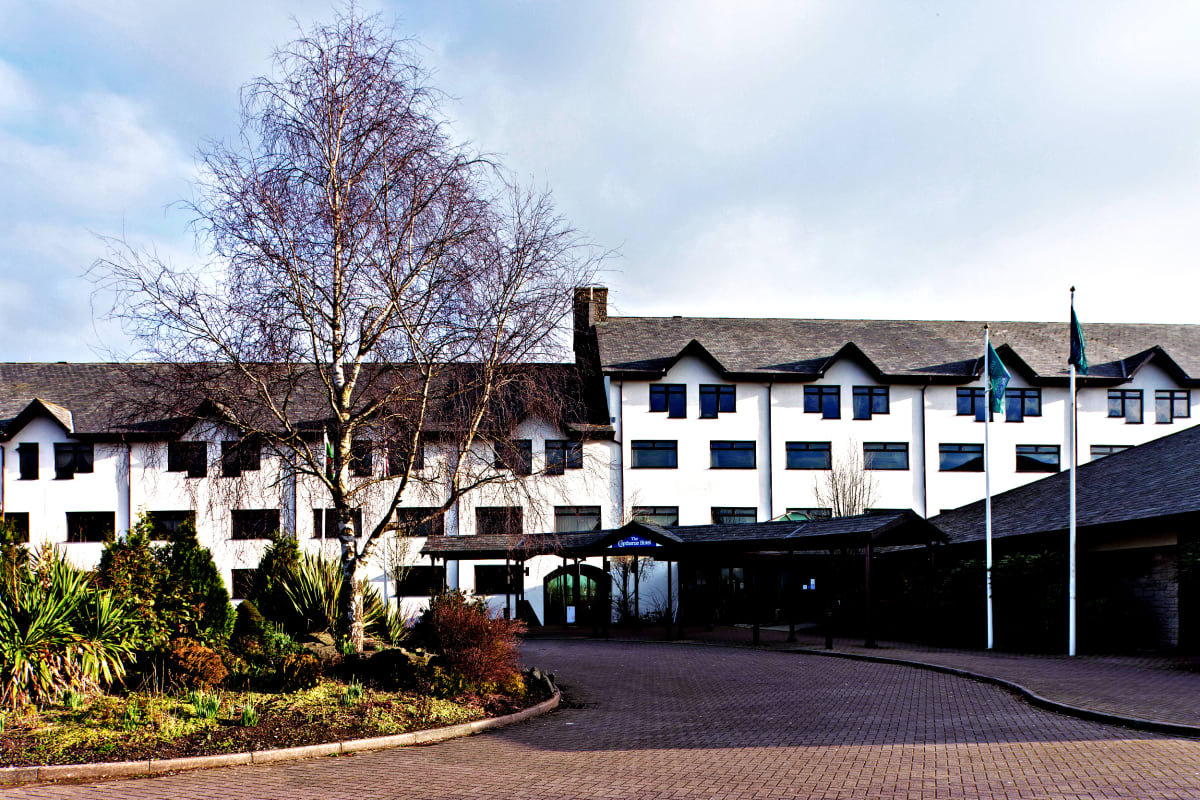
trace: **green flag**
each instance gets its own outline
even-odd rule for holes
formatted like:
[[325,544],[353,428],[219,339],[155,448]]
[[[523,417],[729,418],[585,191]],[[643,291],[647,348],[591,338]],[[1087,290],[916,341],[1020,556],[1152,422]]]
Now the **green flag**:
[[1070,335],[1070,355],[1068,363],[1075,365],[1079,374],[1088,375],[1088,364],[1085,349],[1084,339],[1081,327],[1072,305],[1071,312]]
[[990,407],[992,412],[998,413],[1003,411],[1003,402],[1006,388],[1010,380],[1010,374],[1002,362],[994,348],[989,341],[987,355],[988,363],[989,383],[988,390],[990,397]]

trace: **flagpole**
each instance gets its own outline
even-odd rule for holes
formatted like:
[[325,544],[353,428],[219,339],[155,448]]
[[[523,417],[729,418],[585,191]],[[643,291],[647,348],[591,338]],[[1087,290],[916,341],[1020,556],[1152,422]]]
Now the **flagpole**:
[[991,399],[989,395],[991,388],[989,363],[990,359],[990,339],[989,326],[985,323],[984,382],[985,440],[984,444],[985,488],[985,572],[986,576],[987,628],[986,645],[988,650],[992,650],[994,638],[993,631],[992,560],[992,522],[990,480],[990,445],[989,432],[991,413]]
[[[1069,441],[1070,466],[1069,483],[1069,567],[1068,590],[1068,656],[1076,656],[1076,480],[1077,444],[1076,437],[1077,415],[1076,388],[1076,367],[1073,359],[1069,366],[1069,408],[1070,418]],[[1071,286],[1071,315],[1074,322],[1073,302],[1075,287]]]

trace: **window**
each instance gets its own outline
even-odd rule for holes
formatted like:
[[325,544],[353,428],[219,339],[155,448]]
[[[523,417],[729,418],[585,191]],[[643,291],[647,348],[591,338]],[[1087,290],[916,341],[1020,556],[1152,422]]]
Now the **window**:
[[752,507],[711,507],[713,524],[751,524],[756,522],[757,509]]
[[254,509],[250,510],[231,510],[231,531],[230,538],[235,540],[266,539],[279,530],[280,524],[280,513],[278,509]]
[[[411,444],[411,439],[406,438],[402,440],[393,440],[388,444],[385,468],[387,477],[394,477],[403,476],[408,466],[409,448]],[[424,443],[418,443],[412,463],[412,472],[424,470]]]
[[174,539],[176,534],[189,522],[194,530],[196,512],[188,510],[179,511],[147,511],[146,514],[151,526],[151,536],[154,541],[165,541]]
[[875,470],[908,470],[908,443],[864,443],[863,447],[864,457],[864,469]]
[[556,475],[563,474],[565,469],[580,469],[583,465],[583,454],[582,443],[578,441],[552,440],[545,440],[546,474]]
[[28,512],[8,512],[0,516],[0,520],[7,524],[15,536],[13,542],[19,544],[24,543],[28,543],[30,539],[30,525]]
[[555,506],[555,533],[562,533],[579,532],[601,530],[601,511],[599,506]]
[[232,587],[231,600],[237,600],[244,599],[253,593],[253,588],[258,569],[233,569],[231,572],[231,581]]
[[523,533],[522,509],[519,507],[506,506],[502,507],[476,507],[476,535],[518,535]]
[[673,440],[633,440],[631,444],[631,468],[656,468],[673,469],[677,468],[677,442]]
[[1020,389],[1008,388],[1005,393],[1005,422],[1021,422],[1027,416],[1041,417],[1041,389]]
[[1016,472],[1040,472],[1057,473],[1060,469],[1060,447],[1056,445],[1016,445]]
[[984,398],[985,393],[983,388],[957,388],[957,416],[974,416],[977,421],[984,421],[984,416],[986,405]]
[[984,472],[984,446],[980,444],[939,444],[939,471]]
[[710,469],[754,469],[756,465],[756,443],[752,441],[710,441]]
[[1139,424],[1143,423],[1142,412],[1142,402],[1143,396],[1141,390],[1108,390],[1108,417],[1113,418],[1124,417],[1127,424]]
[[510,470],[516,475],[530,475],[532,471],[532,440],[528,439],[496,442],[494,468],[501,470]]
[[409,536],[424,537],[444,535],[444,514],[440,508],[428,507],[402,507],[396,509],[393,517],[395,526]]
[[115,512],[66,512],[67,534],[67,541],[71,543],[92,542],[103,542],[109,540],[115,532]]
[[[313,508],[313,539],[339,540],[336,508]],[[362,514],[362,509],[352,509],[351,514],[351,520],[356,537],[361,536],[363,531]],[[262,538],[260,537],[244,537],[248,538]]]
[[257,443],[248,439],[228,441],[222,441],[221,446],[222,454],[221,458],[222,470],[222,477],[240,477],[243,471],[259,471],[261,464],[261,450]]
[[831,469],[831,442],[786,442],[786,469],[800,469],[823,470]]
[[186,472],[188,478],[201,478],[207,476],[207,443],[202,441],[174,441],[168,443],[167,471],[172,472]]
[[441,566],[411,566],[399,577],[395,584],[395,596],[400,597],[429,597],[441,591],[445,583],[445,568]]
[[840,386],[805,386],[804,391],[804,413],[821,413],[824,419],[840,419]]
[[1090,449],[1091,459],[1094,460],[1130,449],[1131,445],[1092,445]]
[[652,384],[650,388],[650,412],[666,412],[669,418],[686,418],[686,385],[680,384]]
[[1190,390],[1157,390],[1155,394],[1156,412],[1156,422],[1162,424],[1171,423],[1174,419],[1190,417]]
[[634,521],[645,522],[665,526],[677,526],[679,522],[679,507],[653,506],[634,506],[632,512]]
[[787,508],[787,515],[794,521],[816,521],[830,519],[832,518],[832,508],[813,507],[811,508]]
[[523,569],[516,565],[475,565],[475,593],[479,595],[493,595],[516,594],[521,582]]
[[852,390],[853,402],[853,418],[862,420],[871,419],[873,414],[889,414],[889,387],[865,386],[854,386]]
[[359,439],[351,441],[350,472],[354,477],[365,478],[371,477],[373,472],[373,444],[372,440]]
[[701,385],[699,389],[700,399],[700,418],[717,418],[719,413],[732,413],[736,411],[736,387],[732,385]]
[[39,476],[39,443],[23,443],[17,446],[19,466],[19,480],[37,480]]
[[68,443],[54,443],[56,480],[71,480],[76,473],[93,473],[94,451],[92,443],[68,442]]

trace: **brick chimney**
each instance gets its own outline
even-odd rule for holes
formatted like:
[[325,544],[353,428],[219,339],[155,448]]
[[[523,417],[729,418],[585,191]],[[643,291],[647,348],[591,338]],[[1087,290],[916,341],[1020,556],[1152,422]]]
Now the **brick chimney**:
[[581,356],[591,355],[590,350],[594,348],[592,332],[592,326],[607,320],[607,304],[608,288],[601,286],[587,286],[585,287],[576,287],[574,291],[574,349],[578,361]]

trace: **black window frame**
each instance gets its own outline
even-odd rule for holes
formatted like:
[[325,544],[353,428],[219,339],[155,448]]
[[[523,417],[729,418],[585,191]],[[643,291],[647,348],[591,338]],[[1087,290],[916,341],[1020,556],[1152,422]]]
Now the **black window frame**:
[[753,524],[757,522],[757,507],[710,507],[712,524]]
[[1025,417],[1042,417],[1042,393],[1040,388],[1016,388],[1010,387],[1005,390],[1004,405],[1006,422],[1023,422]]
[[[1128,389],[1109,389],[1107,394],[1108,402],[1108,418],[1124,418],[1126,424],[1142,424],[1144,420],[1144,413],[1143,390],[1139,389],[1132,390]],[[1136,419],[1131,418],[1134,401],[1136,401]]]
[[[393,517],[393,527],[408,536],[425,538],[444,535],[445,527],[445,513],[438,507],[408,507],[402,506],[395,509]],[[423,518],[421,522],[413,522]]]
[[[1043,445],[1017,444],[1015,448],[1016,465],[1014,470],[1019,473],[1041,473],[1054,474],[1060,472],[1062,468],[1061,445]],[[1047,456],[1053,454],[1053,463],[1038,459],[1037,456]]]
[[523,524],[523,509],[519,506],[476,506],[475,511],[475,517],[476,535],[520,535],[524,533]]
[[[823,419],[840,419],[840,401],[841,385],[809,385],[804,387],[804,413],[820,413]],[[832,407],[828,402],[832,400]]]
[[[785,468],[789,470],[830,470],[832,466],[831,441],[809,441],[803,442],[793,441],[785,442]],[[798,461],[793,462],[793,454],[798,458],[802,455],[808,453],[823,453],[824,457],[822,466],[800,465]]]
[[30,512],[14,512],[8,511],[0,515],[0,520],[6,521],[11,527],[15,534],[14,544],[27,544],[30,540]]
[[[882,471],[906,471],[910,469],[909,442],[864,442],[863,447],[863,466],[865,470]],[[879,458],[868,455],[870,453],[888,454],[893,453],[904,453],[904,466],[880,466],[875,463]]]
[[241,541],[263,540],[271,538],[271,534],[280,530],[281,516],[280,509],[231,509],[229,540]]
[[185,472],[187,478],[205,478],[208,474],[208,442],[203,440],[175,440],[167,443],[167,472]]
[[[664,527],[679,526],[679,506],[633,506],[632,511],[632,518],[636,521],[656,524]],[[668,519],[673,517],[673,521],[661,521],[664,517]]]
[[243,600],[253,593],[253,589],[257,576],[258,568],[235,568],[231,569],[230,600]]
[[[571,505],[571,506],[554,506],[555,522],[555,533],[585,532],[602,530],[602,513],[600,505],[590,506]],[[560,527],[560,519],[574,519],[578,520],[589,519],[594,516],[595,524],[590,527],[580,527],[576,526]]]
[[[1190,418],[1190,390],[1184,389],[1160,389],[1155,391],[1155,412],[1157,424],[1170,424],[1176,419]],[[1182,400],[1182,414],[1177,411]],[[1163,412],[1163,401],[1166,401],[1165,414]]]
[[668,418],[679,419],[687,417],[687,384],[672,384],[656,383],[649,386],[649,409],[651,413],[666,413]]
[[[1115,454],[1132,448],[1134,445],[1103,445],[1095,444],[1090,446],[1090,456],[1091,460],[1095,460]],[[1096,452],[1099,450],[1106,450],[1109,452]]]
[[243,472],[261,470],[261,447],[256,441],[246,438],[235,440],[222,440],[221,445],[221,476],[225,478],[234,478],[241,477]]
[[[757,443],[753,440],[710,440],[710,469],[757,469]],[[723,454],[728,454],[728,458],[735,461],[737,456],[744,459],[747,452],[749,456],[749,463],[721,463]]]
[[[630,444],[630,469],[678,469],[678,440],[632,440]],[[657,452],[670,453],[672,464],[639,464],[638,453],[659,453]]]
[[[313,508],[313,530],[312,539],[318,539],[324,541],[341,541],[336,532],[337,528],[337,508],[325,508]],[[363,514],[361,508],[356,508],[351,511],[352,524],[354,527],[356,539],[362,536],[364,531],[363,524]]]
[[699,387],[700,419],[717,419],[720,413],[736,413],[736,384],[701,384]]
[[190,521],[194,531],[196,522],[196,512],[192,510],[147,510],[145,513],[150,524],[152,541],[170,541],[185,523]]
[[876,414],[890,414],[890,392],[888,386],[863,386],[852,386],[852,401],[853,419],[860,420],[869,420]]
[[493,447],[493,466],[498,470],[508,470],[519,476],[528,476],[532,474],[532,439],[499,440]]
[[394,597],[430,597],[441,592],[446,583],[445,565],[412,565],[405,570],[402,576],[394,582]]
[[[985,468],[984,457],[984,445],[980,443],[939,443],[939,472],[983,472]],[[963,456],[953,466],[947,467],[947,456]]]
[[545,444],[545,473],[549,475],[561,475],[568,469],[583,469],[583,449],[582,442],[577,440],[554,440],[546,439]]
[[980,422],[984,421],[984,415],[987,408],[986,397],[986,390],[982,387],[957,387],[956,392],[956,416],[973,416],[976,421]]
[[54,442],[55,480],[72,480],[76,474],[90,474],[94,472],[94,445],[90,442]]
[[87,512],[66,512],[67,532],[67,543],[101,543],[110,540],[115,534],[116,513],[111,511]]
[[24,442],[17,445],[19,480],[38,480],[40,472],[40,449],[38,442]]
[[514,564],[507,565],[501,564],[476,564],[474,571],[474,594],[483,596],[512,595],[518,594],[523,578],[523,570],[521,566]]

